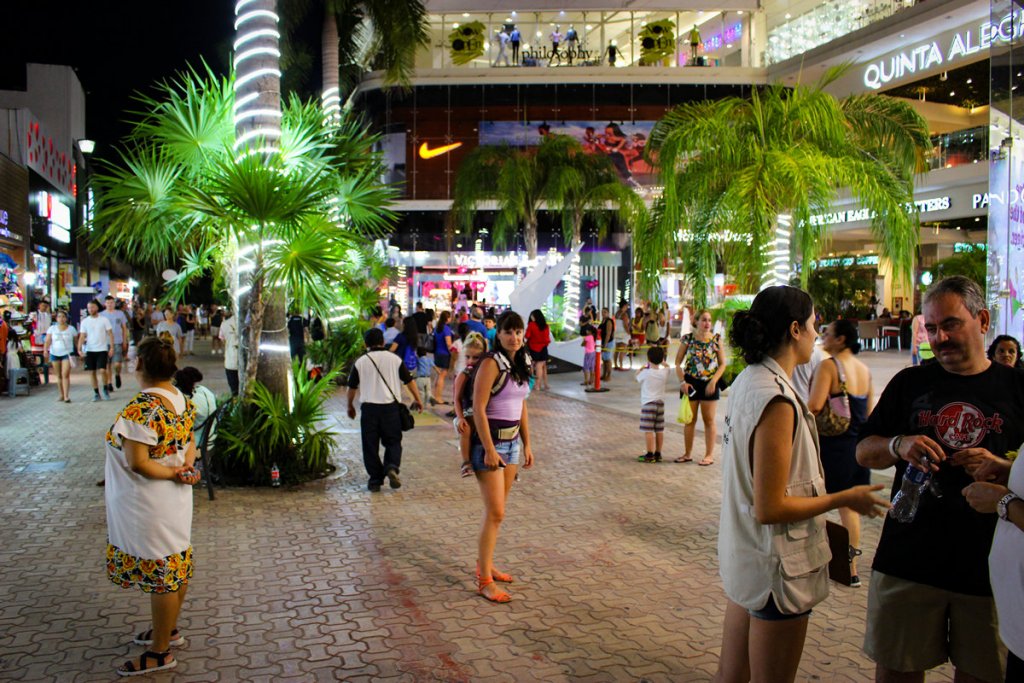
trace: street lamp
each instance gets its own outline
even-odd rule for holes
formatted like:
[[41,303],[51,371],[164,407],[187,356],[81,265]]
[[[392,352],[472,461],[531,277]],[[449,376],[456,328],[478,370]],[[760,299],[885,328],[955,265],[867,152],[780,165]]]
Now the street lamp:
[[95,148],[95,141],[87,139],[78,139],[78,145],[79,149],[83,155],[88,155],[93,153]]

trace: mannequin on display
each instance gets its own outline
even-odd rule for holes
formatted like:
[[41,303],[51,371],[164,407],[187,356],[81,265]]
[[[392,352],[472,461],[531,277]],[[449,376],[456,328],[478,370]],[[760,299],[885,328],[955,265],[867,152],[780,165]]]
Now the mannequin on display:
[[563,39],[563,35],[560,31],[560,26],[556,25],[549,37],[551,42],[551,57],[549,60],[549,67],[557,58],[559,65],[561,62],[561,58],[559,52],[559,46]]
[[618,55],[617,40],[610,40],[606,53],[607,52],[608,65],[613,67],[616,66],[616,63]]
[[568,62],[571,66],[574,56],[577,54],[579,46],[579,40],[577,32],[573,25],[570,26],[565,35],[565,39],[567,44],[567,50]]
[[697,65],[697,56],[698,48],[701,42],[701,36],[696,24],[695,23],[689,35],[690,49],[690,65]]
[[519,65],[519,54],[521,38],[521,34],[517,26],[514,24],[512,30],[509,36],[512,48],[512,63],[515,65]]
[[509,60],[506,49],[510,40],[509,34],[505,28],[502,28],[495,39],[498,45],[499,49],[493,65],[497,66],[499,62],[503,59],[506,67],[509,66]]

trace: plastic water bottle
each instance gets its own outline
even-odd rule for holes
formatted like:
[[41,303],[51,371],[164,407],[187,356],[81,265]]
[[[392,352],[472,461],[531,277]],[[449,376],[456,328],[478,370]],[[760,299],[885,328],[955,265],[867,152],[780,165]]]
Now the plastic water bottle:
[[[919,507],[921,497],[925,491],[929,489],[932,478],[932,471],[924,472],[912,466],[908,466],[904,473],[901,486],[893,500],[889,514],[894,520],[903,523],[913,522]],[[926,466],[930,466],[930,460],[926,457],[921,460]]]
[[272,467],[270,472],[271,478],[271,487],[279,487],[281,482],[280,481],[280,471],[275,462]]

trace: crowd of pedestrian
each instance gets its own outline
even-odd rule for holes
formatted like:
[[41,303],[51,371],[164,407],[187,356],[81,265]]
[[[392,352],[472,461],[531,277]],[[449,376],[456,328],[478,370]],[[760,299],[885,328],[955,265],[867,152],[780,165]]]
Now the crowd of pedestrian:
[[[1016,681],[1024,678],[1024,471],[1016,466],[1016,451],[1024,442],[1024,382],[1020,342],[1005,334],[984,345],[991,319],[979,287],[968,279],[953,276],[931,285],[912,324],[913,365],[894,375],[875,404],[871,372],[857,357],[861,347],[856,324],[841,318],[820,329],[811,296],[792,286],[769,287],[756,296],[749,310],[736,312],[727,335],[719,333],[711,311],[696,311],[691,330],[686,312],[673,365],[667,355],[673,320],[666,306],[581,310],[584,384],[593,386],[641,352],[646,361],[635,375],[640,387],[639,428],[645,439],[644,463],[663,461],[665,401],[673,373],[692,413],[684,426],[684,453],[674,462],[691,462],[697,416],[704,423],[705,451],[700,466],[716,462],[716,412],[728,366],[724,336],[747,365],[733,381],[721,442],[722,502],[718,541],[719,569],[727,600],[717,681],[795,681],[811,612],[829,594],[828,565],[835,548],[824,516],[835,509],[840,519],[852,587],[860,586],[861,517],[885,517],[872,565],[863,651],[876,663],[876,681],[923,681],[927,671],[950,660],[958,681]],[[191,489],[197,483],[195,434],[217,406],[198,368],[176,364],[195,350],[194,338],[210,335],[212,354],[221,355],[232,391],[238,391],[238,324],[231,311],[215,306],[159,307],[109,298],[90,301],[77,329],[66,311],[39,306],[32,323],[58,381],[61,402],[70,402],[69,375],[78,357],[89,374],[95,401],[107,400],[133,372],[140,388],[121,410],[106,437],[107,571],[111,582],[150,593],[151,627],[134,639],[148,649],[117,672],[126,676],[176,666],[171,647],[185,642],[176,624],[192,574]],[[371,311],[365,346],[348,375],[348,416],[360,419],[362,453],[369,492],[401,488],[402,436],[425,406],[452,406],[461,477],[475,477],[483,505],[475,568],[478,593],[492,603],[509,602],[512,576],[496,567],[495,557],[507,503],[520,469],[534,465],[528,407],[532,390],[545,390],[553,335],[543,312],[534,309],[525,320],[510,309],[499,314],[472,302],[461,310],[433,312],[419,303],[409,316],[398,306]],[[287,322],[292,356],[302,359],[318,321],[294,311]],[[871,470],[896,468],[890,496],[871,482]]]
[[[811,296],[791,286],[762,290],[749,310],[736,313],[728,337],[748,366],[734,379],[722,438],[723,496],[719,534],[720,571],[727,598],[718,681],[793,681],[800,663],[811,610],[828,595],[828,564],[832,555],[824,513],[838,511],[852,586],[860,586],[861,517],[886,517],[873,562],[864,650],[876,663],[878,681],[922,681],[926,671],[951,660],[958,681],[1019,681],[1024,649],[1024,539],[1024,508],[1014,490],[1024,491],[1024,477],[1013,464],[1014,450],[1024,442],[1024,377],[1018,340],[1003,335],[984,347],[989,318],[980,289],[965,278],[949,278],[933,285],[924,296],[920,320],[914,320],[914,365],[898,373],[883,390],[876,410],[871,373],[857,357],[861,346],[856,324],[840,318],[820,330]],[[511,311],[503,314],[480,335],[469,326],[487,315],[437,316],[421,307],[401,327],[416,326],[417,339],[428,337],[400,379],[412,390],[427,358],[433,358],[432,404],[448,404],[444,379],[454,377],[455,427],[460,439],[461,474],[477,478],[485,510],[476,553],[478,590],[489,601],[508,602],[512,595],[495,583],[514,579],[495,567],[494,555],[508,497],[519,467],[533,465],[527,406],[531,388],[545,388],[551,333],[542,311],[532,311],[527,322]],[[665,394],[672,374],[665,352],[673,330],[666,308],[621,308],[615,315],[586,308],[579,325],[585,383],[594,384],[596,344],[609,351],[609,372],[640,351],[647,359],[636,375],[641,386],[640,429],[646,441],[643,462],[662,460]],[[674,365],[679,391],[691,401],[692,417],[684,427],[685,452],[676,462],[691,461],[697,416],[705,423],[705,466],[716,461],[715,411],[728,366],[725,343],[709,311],[696,311],[691,330],[686,316]],[[891,495],[871,483],[870,470],[896,467]],[[391,364],[403,365],[396,344]],[[1008,662],[1000,643],[1010,647]]]

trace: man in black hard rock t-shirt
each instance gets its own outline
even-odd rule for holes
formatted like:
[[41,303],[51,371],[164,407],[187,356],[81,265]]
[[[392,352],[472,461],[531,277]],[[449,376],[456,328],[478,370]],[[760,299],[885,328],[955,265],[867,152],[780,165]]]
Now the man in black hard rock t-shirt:
[[960,491],[973,481],[971,474],[985,461],[1002,457],[1024,441],[1024,373],[987,360],[983,340],[991,321],[979,286],[964,277],[951,277],[934,284],[924,295],[924,322],[937,363],[903,370],[890,381],[862,432],[856,455],[859,463],[877,470],[897,466],[892,493],[897,494],[907,467],[931,471],[933,485],[923,493],[914,520],[904,524],[887,515],[874,561],[868,605],[865,651],[876,663],[876,682],[924,681],[924,672],[949,660],[955,665],[957,682],[1001,683],[1003,656],[998,636],[987,561],[997,517],[972,511]]

